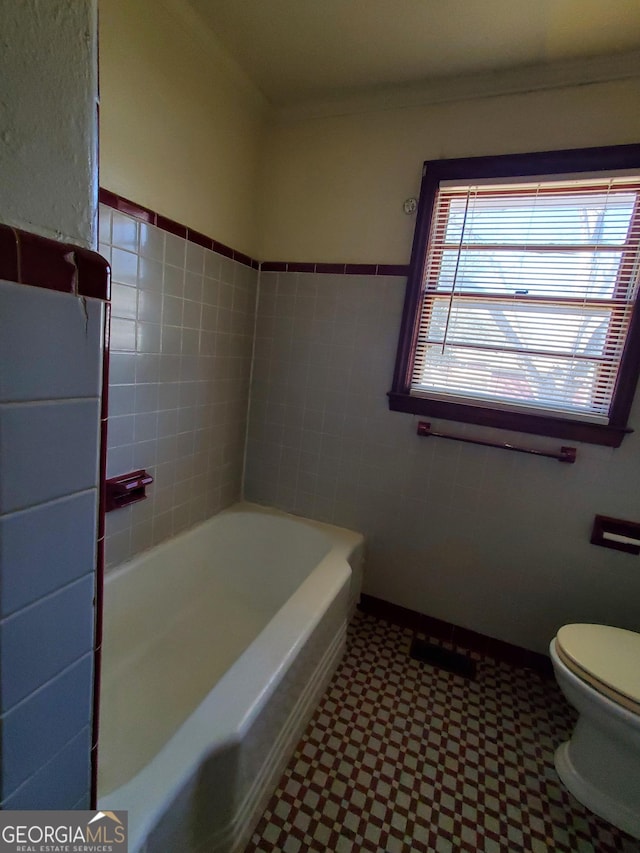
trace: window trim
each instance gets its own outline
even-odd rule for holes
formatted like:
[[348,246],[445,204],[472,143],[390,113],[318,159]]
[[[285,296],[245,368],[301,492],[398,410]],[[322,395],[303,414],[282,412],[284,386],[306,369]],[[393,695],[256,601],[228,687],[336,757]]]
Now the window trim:
[[410,384],[416,346],[423,273],[431,222],[439,183],[444,180],[468,180],[567,174],[640,168],[640,144],[540,152],[528,154],[502,155],[425,161],[396,358],[392,387],[388,394],[390,410],[504,429],[614,447],[620,446],[625,435],[633,431],[627,425],[640,371],[640,297],[635,306],[621,363],[608,424],[599,424],[565,418],[509,411],[411,395]]

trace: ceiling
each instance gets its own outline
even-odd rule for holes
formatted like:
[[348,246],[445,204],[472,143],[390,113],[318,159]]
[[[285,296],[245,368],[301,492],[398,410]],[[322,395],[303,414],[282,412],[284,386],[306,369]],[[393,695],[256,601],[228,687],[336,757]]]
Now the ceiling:
[[[625,55],[629,68],[629,54],[640,50],[640,0],[187,0],[224,47],[274,106],[280,107],[395,87],[429,84],[446,79],[528,68],[544,71],[567,62],[592,61],[593,57]],[[640,74],[640,51],[637,57],[636,74]]]

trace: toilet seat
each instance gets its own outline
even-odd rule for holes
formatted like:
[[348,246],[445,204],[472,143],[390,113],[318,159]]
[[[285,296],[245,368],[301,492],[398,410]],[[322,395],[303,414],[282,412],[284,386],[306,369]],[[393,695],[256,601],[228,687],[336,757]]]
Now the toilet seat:
[[640,716],[640,634],[623,629],[593,624],[572,624],[561,627],[555,639],[555,649],[562,663],[576,675],[613,701]]

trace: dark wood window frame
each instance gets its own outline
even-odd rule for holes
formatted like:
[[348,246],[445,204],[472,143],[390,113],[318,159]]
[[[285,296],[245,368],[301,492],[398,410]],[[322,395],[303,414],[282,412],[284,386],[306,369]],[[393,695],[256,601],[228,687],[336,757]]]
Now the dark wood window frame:
[[412,395],[410,389],[422,295],[422,285],[432,216],[440,182],[444,180],[474,180],[497,178],[564,175],[576,173],[611,172],[619,170],[640,169],[640,144],[508,155],[425,161],[419,204],[392,387],[388,395],[391,410],[450,420],[614,447],[619,447],[626,433],[632,432],[627,425],[640,370],[640,305],[636,303],[627,338],[612,403],[608,425],[529,413],[515,412]]

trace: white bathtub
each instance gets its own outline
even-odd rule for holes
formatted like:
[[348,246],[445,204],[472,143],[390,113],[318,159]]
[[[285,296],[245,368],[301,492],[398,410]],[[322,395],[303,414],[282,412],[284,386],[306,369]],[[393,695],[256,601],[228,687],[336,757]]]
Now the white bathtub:
[[343,652],[346,626],[360,589],[363,539],[353,532],[297,518],[249,504],[239,504],[212,519],[110,572],[105,581],[99,752],[99,808],[129,811],[129,848],[132,853],[227,853],[243,849]]

